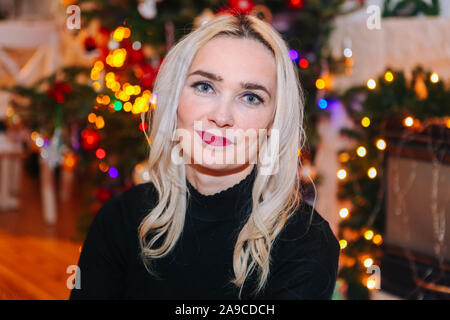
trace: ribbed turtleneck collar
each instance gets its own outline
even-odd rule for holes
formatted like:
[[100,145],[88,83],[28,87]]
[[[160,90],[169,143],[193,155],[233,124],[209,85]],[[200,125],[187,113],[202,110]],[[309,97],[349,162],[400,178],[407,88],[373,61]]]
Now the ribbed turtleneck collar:
[[190,193],[191,197],[188,202],[188,213],[191,217],[205,221],[222,221],[235,219],[242,216],[243,213],[247,213],[251,210],[252,200],[252,190],[257,171],[256,164],[252,171],[243,180],[228,188],[212,195],[204,195],[192,186],[186,178],[186,183]]

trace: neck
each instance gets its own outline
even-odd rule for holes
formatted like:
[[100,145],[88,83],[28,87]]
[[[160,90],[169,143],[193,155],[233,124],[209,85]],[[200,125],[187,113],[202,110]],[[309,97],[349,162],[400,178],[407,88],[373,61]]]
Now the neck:
[[212,170],[196,164],[185,165],[186,177],[190,184],[200,193],[204,195],[212,195],[222,191],[240,182],[251,173],[255,165],[253,164],[246,164],[241,167],[228,171]]

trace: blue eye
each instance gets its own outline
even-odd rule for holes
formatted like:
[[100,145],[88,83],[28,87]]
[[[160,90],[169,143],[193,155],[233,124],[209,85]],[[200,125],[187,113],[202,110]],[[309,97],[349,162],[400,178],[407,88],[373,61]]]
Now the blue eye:
[[[251,100],[247,100],[248,103],[252,105],[258,105],[264,102],[264,100],[257,95],[255,94],[247,94],[243,97],[249,97],[253,98]],[[256,102],[253,101],[257,100],[256,101]]]
[[207,88],[205,89],[210,88],[212,89],[211,85],[205,82],[197,82],[193,84],[190,86],[196,89],[196,91],[198,91],[204,93],[208,93],[208,92],[201,90],[197,89],[200,88],[204,88],[202,89]]

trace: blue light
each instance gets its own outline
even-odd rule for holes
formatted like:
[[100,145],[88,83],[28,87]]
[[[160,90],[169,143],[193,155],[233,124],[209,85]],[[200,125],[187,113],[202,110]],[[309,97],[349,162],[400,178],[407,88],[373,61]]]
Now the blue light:
[[320,99],[318,103],[319,108],[324,109],[326,109],[328,105],[328,103],[326,99]]
[[112,167],[108,170],[109,177],[110,176],[112,178],[117,178],[118,174],[118,170],[116,168]]
[[299,56],[297,51],[293,49],[292,49],[290,50],[289,51],[289,55],[291,60],[295,60],[298,59]]

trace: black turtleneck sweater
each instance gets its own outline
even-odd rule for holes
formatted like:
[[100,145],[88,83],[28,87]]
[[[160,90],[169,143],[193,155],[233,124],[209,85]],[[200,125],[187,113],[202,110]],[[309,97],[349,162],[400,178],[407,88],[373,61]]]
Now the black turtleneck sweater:
[[[187,299],[229,299],[233,300],[238,298],[238,289],[228,281],[233,277],[232,263],[234,246],[239,232],[249,215],[252,201],[251,193],[256,171],[256,165],[252,172],[239,183],[221,192],[207,196],[200,193],[186,180],[191,196],[189,200],[183,232],[173,251],[164,258],[154,260],[151,266],[158,273],[159,278],[150,275],[141,260],[138,236],[138,226],[141,221],[156,204],[157,194],[151,183],[137,185],[108,200],[98,212],[91,225],[84,243],[79,260],[81,289],[72,289],[70,299],[164,299],[172,300]],[[241,299],[330,299],[335,285],[339,253],[339,245],[328,224],[312,207],[303,202],[298,211],[288,222],[277,238],[271,252],[271,266],[268,281],[263,292],[256,296],[250,295],[256,284],[256,272],[253,272],[245,283]]]

